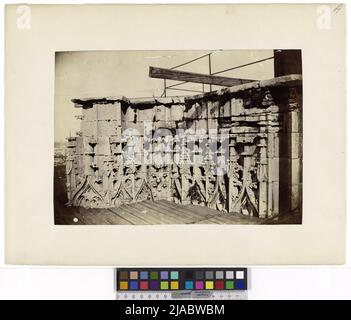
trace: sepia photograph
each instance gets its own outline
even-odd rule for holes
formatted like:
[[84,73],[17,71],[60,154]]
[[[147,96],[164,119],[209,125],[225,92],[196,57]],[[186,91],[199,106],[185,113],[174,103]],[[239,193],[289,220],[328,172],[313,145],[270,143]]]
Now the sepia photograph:
[[5,101],[6,135],[5,262],[16,265],[84,266],[180,266],[311,265],[344,264],[346,256],[345,124],[346,110],[346,6],[337,4],[263,4],[134,4],[28,5],[6,5],[5,38]]
[[133,51],[64,51],[55,53],[54,152],[54,220],[56,225],[150,225],[215,224],[219,225],[242,224],[302,224],[302,138],[303,95],[302,90],[302,51],[297,49],[247,50],[219,50]]

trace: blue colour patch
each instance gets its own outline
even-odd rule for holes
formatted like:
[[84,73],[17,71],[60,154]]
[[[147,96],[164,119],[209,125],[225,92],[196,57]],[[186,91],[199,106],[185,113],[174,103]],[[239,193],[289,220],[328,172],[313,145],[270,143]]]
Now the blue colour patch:
[[193,281],[186,281],[185,284],[185,289],[188,290],[193,290]]
[[238,290],[242,289],[245,289],[245,282],[242,280],[237,280],[236,283],[236,289],[240,289]]
[[129,286],[131,291],[132,290],[138,290],[138,281],[130,281]]
[[148,272],[140,272],[140,279],[143,280],[147,280],[148,278]]

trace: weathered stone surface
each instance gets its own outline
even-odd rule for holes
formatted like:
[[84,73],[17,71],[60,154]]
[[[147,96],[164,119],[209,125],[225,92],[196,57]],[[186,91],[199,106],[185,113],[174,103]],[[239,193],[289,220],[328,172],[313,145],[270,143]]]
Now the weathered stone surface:
[[97,119],[97,110],[96,106],[90,106],[92,107],[84,108],[83,107],[82,113],[84,122],[85,121],[96,121]]
[[116,135],[118,134],[119,124],[121,122],[114,120],[105,120],[97,122],[98,126],[97,136],[111,136]]
[[279,167],[280,159],[278,158],[269,158],[268,161],[268,181],[273,182],[279,182],[280,178],[279,173],[280,169]]
[[238,116],[244,114],[245,110],[243,103],[243,99],[241,98],[235,98],[231,100],[231,115],[234,116]]
[[171,108],[171,119],[173,119],[175,121],[181,121],[183,119],[184,115],[184,105],[172,105]]
[[291,158],[301,158],[302,156],[302,133],[295,132],[291,132],[293,133],[290,133],[291,141]]
[[[142,98],[128,99],[124,97],[83,99],[74,99],[75,104],[83,108],[80,136],[68,138],[66,171],[69,204],[74,206],[105,207],[117,207],[124,203],[164,199],[183,204],[194,204],[215,209],[222,212],[236,212],[246,215],[264,218],[273,217],[280,213],[301,208],[302,192],[302,112],[299,90],[290,89],[301,85],[299,76],[285,76],[275,80],[262,81],[186,98]],[[270,87],[280,88],[282,97],[277,105]],[[184,129],[185,136],[175,136],[176,129]],[[159,130],[164,133],[157,136],[151,134]],[[219,136],[227,138],[220,141]],[[145,132],[145,124],[149,125]]]
[[117,121],[120,125],[121,117],[120,107],[121,108],[119,101],[115,103],[97,104],[93,105],[96,110],[97,108],[97,119],[100,120],[113,120]]
[[299,210],[303,209],[301,208],[302,202],[301,204],[302,194],[302,183],[298,184],[293,184],[291,187],[291,205],[290,210],[294,211],[295,210]]
[[208,129],[212,131],[213,132],[217,132],[218,128],[218,121],[214,119],[208,119]]
[[289,112],[287,118],[288,118],[287,125],[287,131],[289,132],[298,133],[302,133],[302,121],[301,112],[293,111],[295,112]]
[[88,137],[95,136],[95,138],[98,134],[98,125],[97,121],[82,121],[82,126],[81,124],[82,131],[82,133],[83,131],[85,136],[90,136]]
[[302,163],[301,159],[297,158],[293,158],[295,159],[290,159],[291,177],[291,184],[297,184],[302,183]]
[[196,126],[196,130],[197,132],[205,130],[207,130],[207,125],[208,121],[204,119],[200,120],[196,120],[195,122]]
[[137,121],[142,121],[140,122],[147,121],[153,121],[155,116],[155,110],[157,109],[150,107],[146,107],[148,108],[141,109],[137,109]]
[[110,155],[110,144],[109,137],[107,136],[99,136],[98,138],[98,142],[95,149],[96,149],[95,154],[100,156],[105,155]]

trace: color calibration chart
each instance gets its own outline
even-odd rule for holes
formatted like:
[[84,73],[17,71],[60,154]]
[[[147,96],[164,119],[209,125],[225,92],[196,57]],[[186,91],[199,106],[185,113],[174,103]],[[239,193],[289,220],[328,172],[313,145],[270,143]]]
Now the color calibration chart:
[[247,275],[247,268],[146,268],[125,268],[117,270],[116,274],[117,278],[117,299],[131,299],[129,300],[150,299],[152,300],[159,299],[246,299],[248,278]]

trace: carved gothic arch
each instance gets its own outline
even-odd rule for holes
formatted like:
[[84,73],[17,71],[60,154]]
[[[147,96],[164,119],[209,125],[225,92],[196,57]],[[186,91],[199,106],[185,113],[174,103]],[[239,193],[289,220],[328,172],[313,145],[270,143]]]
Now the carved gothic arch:
[[189,189],[187,197],[190,197],[190,200],[197,200],[192,197],[197,196],[198,196],[200,201],[197,202],[201,203],[199,202],[204,202],[205,204],[206,198],[206,197],[197,181],[194,182],[194,183]]
[[235,201],[233,205],[233,207],[234,211],[239,212],[246,208],[248,205],[250,209],[251,208],[252,208],[253,214],[253,216],[258,217],[259,215],[258,209],[256,204],[252,201],[252,196],[250,196],[250,194],[247,189],[249,187],[245,186],[244,186],[241,191],[239,195]]
[[112,204],[116,204],[118,201],[119,199],[119,202],[123,203],[126,198],[130,201],[132,201],[133,197],[132,196],[126,188],[124,187],[122,182],[120,182],[117,191],[114,196],[113,196],[111,200]]
[[152,201],[154,200],[152,190],[147,182],[145,178],[144,178],[140,187],[137,193],[136,194],[135,199],[138,200],[140,196],[144,191],[145,189],[147,193],[150,194],[151,199]]
[[75,194],[70,202],[74,205],[78,205],[79,206],[84,198],[84,195],[89,193],[91,190],[92,195],[90,195],[90,199],[96,201],[93,199],[99,199],[103,204],[104,202],[104,198],[91,182],[91,178],[90,176],[86,176],[84,181],[81,186]]

